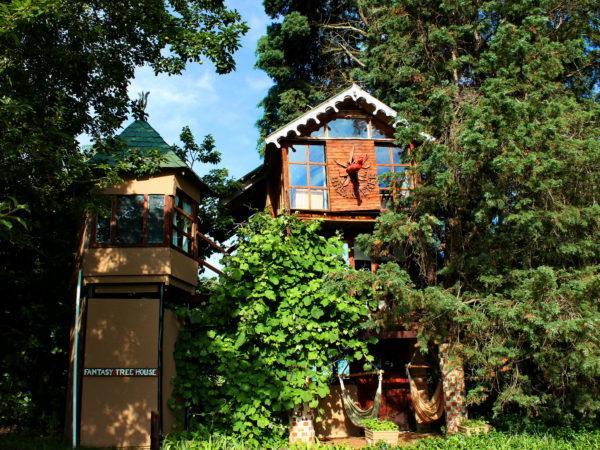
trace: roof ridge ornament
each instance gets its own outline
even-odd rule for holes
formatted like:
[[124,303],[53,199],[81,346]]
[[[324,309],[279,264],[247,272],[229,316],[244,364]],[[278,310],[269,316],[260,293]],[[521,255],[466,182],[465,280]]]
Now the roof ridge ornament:
[[320,116],[331,110],[335,112],[339,112],[338,104],[350,99],[356,102],[362,99],[374,109],[372,114],[375,116],[380,113],[384,114],[393,124],[397,124],[397,112],[390,107],[374,97],[361,87],[355,83],[341,92],[331,97],[327,100],[303,114],[291,122],[275,131],[265,139],[266,145],[273,144],[278,148],[282,147],[278,140],[289,137],[296,137],[302,135],[300,129],[306,127],[309,123],[313,122],[318,125],[321,124]]
[[138,120],[146,122],[148,117],[148,113],[144,110],[146,110],[149,92],[143,92],[143,91],[138,94],[138,99],[131,101],[131,110],[134,120]]

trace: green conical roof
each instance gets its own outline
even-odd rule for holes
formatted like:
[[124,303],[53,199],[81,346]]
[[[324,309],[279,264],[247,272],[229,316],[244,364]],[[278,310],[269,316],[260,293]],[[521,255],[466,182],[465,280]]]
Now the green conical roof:
[[[163,158],[159,167],[166,168],[188,168],[187,164],[173,151],[172,147],[168,145],[160,135],[148,122],[141,120],[135,120],[120,133],[116,138],[125,145],[125,151],[138,149],[143,155],[144,151],[158,150]],[[109,163],[114,162],[113,155],[102,153],[97,153],[92,159],[92,161]]]

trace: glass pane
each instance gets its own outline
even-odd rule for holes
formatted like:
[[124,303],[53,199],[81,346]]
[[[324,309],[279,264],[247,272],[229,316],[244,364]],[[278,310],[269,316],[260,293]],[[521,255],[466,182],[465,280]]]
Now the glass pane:
[[289,150],[288,151],[288,160],[291,162],[306,162],[306,145],[298,145],[294,146],[290,146]]
[[117,228],[117,242],[127,244],[137,244],[142,242],[142,227],[144,204],[144,195],[136,195],[134,196],[117,196],[116,216]]
[[364,138],[368,138],[368,124],[365,119],[353,118],[339,118],[328,122],[329,133],[328,138],[345,137]]
[[386,146],[376,145],[375,149],[376,151],[376,160],[378,164],[389,164],[391,163],[390,152],[390,147]]
[[312,137],[324,137],[325,135],[324,130],[324,126],[322,126],[317,130],[312,131],[309,136]]
[[402,158],[404,153],[403,149],[399,147],[392,147],[393,163],[396,164],[403,164]]
[[186,200],[183,200],[182,204],[182,208],[186,214],[192,215],[192,203]]
[[371,123],[372,127],[372,138],[374,139],[378,139],[393,138],[393,135],[389,134],[387,134],[385,129],[383,128],[385,127],[380,127],[377,121],[373,120],[372,121]]
[[311,165],[310,168],[310,186],[326,186],[326,179],[325,166],[321,166]]
[[147,242],[153,244],[163,243],[164,239],[164,195],[149,195],[149,205],[147,229]]
[[172,231],[172,245],[177,246],[178,246],[178,240],[179,236],[177,231],[178,230],[174,229]]
[[306,165],[290,165],[290,185],[295,186],[308,186],[308,174]]
[[95,239],[96,243],[101,243],[101,244],[110,242],[110,217],[104,217],[98,216],[96,222],[96,232]]
[[311,205],[311,209],[328,209],[327,192],[324,190],[311,190],[310,195]]
[[381,188],[385,188],[390,186],[390,178],[385,176],[383,178],[382,175],[386,174],[391,172],[391,167],[379,166],[377,169],[379,181],[379,187]]
[[187,233],[191,233],[192,221],[189,219],[184,215],[176,211],[175,211],[173,215],[173,220],[174,226],[182,231]]
[[309,209],[309,189],[291,189],[290,193],[291,209]]
[[324,145],[320,144],[313,144],[309,145],[309,158],[310,162],[314,162],[323,163],[325,162],[325,149]]
[[401,187],[407,189],[410,187],[410,179],[407,172],[406,173],[407,167],[401,166],[395,166],[394,169],[395,175],[394,173],[394,178],[398,186],[401,182],[402,183]]

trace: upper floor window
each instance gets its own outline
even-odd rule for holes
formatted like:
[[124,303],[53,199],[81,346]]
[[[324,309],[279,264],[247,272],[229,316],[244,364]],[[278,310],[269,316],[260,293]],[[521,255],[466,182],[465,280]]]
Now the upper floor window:
[[390,132],[385,130],[385,126],[370,118],[360,117],[339,117],[331,120],[317,130],[313,131],[309,137],[332,138],[375,139],[384,139],[389,138]]
[[157,194],[147,195],[120,195],[112,197],[110,210],[97,216],[94,240],[95,244],[130,245],[163,244],[165,239],[164,224],[165,196]]
[[408,171],[410,163],[403,161],[404,149],[393,145],[378,143],[375,146],[377,166],[379,181],[379,188],[385,190],[391,187],[392,182],[401,183],[396,186],[402,189],[410,189],[412,186],[410,175]]
[[172,231],[171,244],[176,247],[185,252],[191,254],[193,250],[194,231],[195,203],[189,198],[179,191],[174,200],[172,222]]
[[328,209],[328,198],[326,172],[325,147],[323,144],[299,144],[290,147],[288,154],[290,187],[290,205],[291,209],[317,209],[321,210]]

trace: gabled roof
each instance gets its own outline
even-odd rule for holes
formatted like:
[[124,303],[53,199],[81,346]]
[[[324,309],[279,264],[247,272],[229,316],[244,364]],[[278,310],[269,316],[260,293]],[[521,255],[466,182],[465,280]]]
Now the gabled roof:
[[[128,126],[117,136],[117,140],[123,143],[126,150],[135,149],[139,150],[142,154],[146,151],[154,150],[158,150],[162,158],[160,165],[161,168],[188,168],[187,164],[174,152],[172,147],[166,143],[160,135],[148,122],[140,120],[136,120]],[[92,157],[92,161],[97,162],[105,162],[110,164],[114,162],[114,156],[108,153],[98,153]]]
[[347,100],[352,100],[355,102],[363,102],[373,108],[372,115],[382,115],[390,121],[395,120],[397,116],[397,112],[385,104],[374,97],[356,84],[352,84],[351,86],[307,112],[303,114],[293,121],[275,131],[264,140],[266,144],[274,144],[278,149],[281,145],[279,140],[285,138],[297,136],[301,135],[304,128],[312,122],[316,124],[321,124],[321,116],[331,111],[338,112],[339,110],[338,105]]

